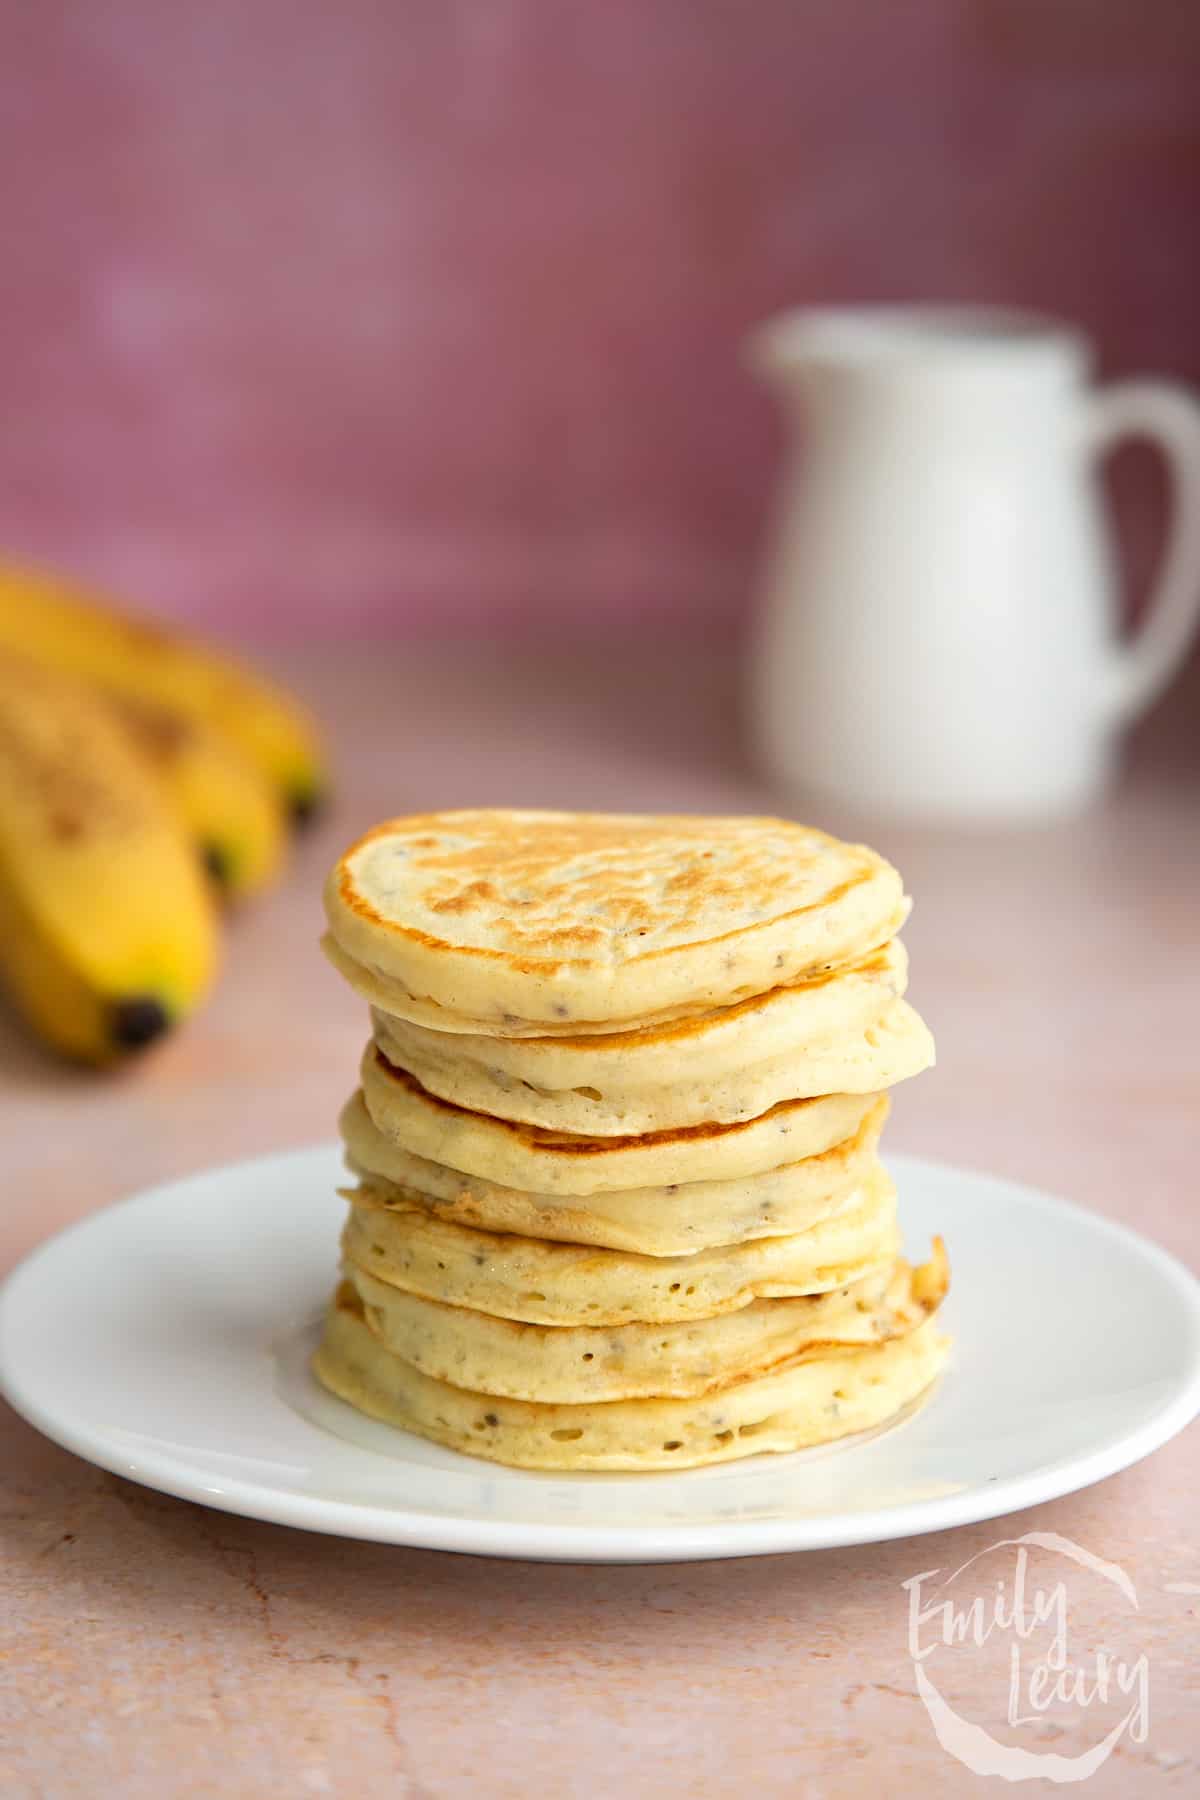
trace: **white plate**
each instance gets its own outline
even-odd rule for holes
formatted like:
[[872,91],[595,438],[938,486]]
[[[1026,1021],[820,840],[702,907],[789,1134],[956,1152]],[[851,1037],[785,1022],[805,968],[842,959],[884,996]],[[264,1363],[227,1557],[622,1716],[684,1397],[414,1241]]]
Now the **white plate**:
[[333,1191],[342,1175],[338,1150],[324,1146],[227,1167],[142,1194],[86,1220],[40,1248],[12,1275],[0,1298],[0,1376],[11,1404],[52,1439],[103,1467],[149,1486],[228,1511],[346,1536],[496,1555],[582,1561],[680,1560],[809,1549],[910,1535],[984,1519],[1076,1490],[1132,1463],[1165,1442],[1200,1410],[1200,1283],[1163,1250],[1081,1208],[1008,1182],[897,1156],[888,1160],[899,1186],[907,1244],[919,1254],[937,1229],[948,1239],[954,1282],[945,1317],[957,1343],[951,1365],[932,1395],[896,1427],[840,1445],[683,1473],[555,1476],[508,1471],[368,1422],[317,1388],[305,1366],[321,1305],[333,1281],[342,1205]]

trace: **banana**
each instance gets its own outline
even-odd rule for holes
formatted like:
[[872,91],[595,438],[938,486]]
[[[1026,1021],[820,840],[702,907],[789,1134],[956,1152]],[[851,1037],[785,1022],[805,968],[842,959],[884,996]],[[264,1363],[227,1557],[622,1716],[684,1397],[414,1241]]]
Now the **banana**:
[[125,618],[46,574],[0,565],[0,647],[34,658],[137,702],[151,700],[220,733],[271,782],[292,819],[303,823],[319,805],[327,784],[319,737],[310,718],[292,698],[209,648],[145,622]]
[[0,979],[30,1023],[58,1051],[89,1062],[105,1064],[143,1046],[193,1010],[211,986],[217,959],[218,923],[213,898],[194,851],[156,776],[105,703],[76,683],[25,659],[0,653]]
[[284,818],[276,793],[259,770],[246,761],[225,739],[204,724],[159,706],[110,694],[105,696],[127,730],[164,783],[174,809],[199,850],[206,867],[226,896],[238,899],[264,889],[278,871],[285,845]]

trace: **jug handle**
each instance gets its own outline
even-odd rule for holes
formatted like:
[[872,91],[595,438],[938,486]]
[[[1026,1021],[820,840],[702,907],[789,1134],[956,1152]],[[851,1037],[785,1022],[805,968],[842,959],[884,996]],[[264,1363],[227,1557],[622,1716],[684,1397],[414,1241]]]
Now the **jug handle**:
[[1114,649],[1102,679],[1101,704],[1109,715],[1128,720],[1143,712],[1160,694],[1181,664],[1200,621],[1200,402],[1184,386],[1167,381],[1137,379],[1113,385],[1087,400],[1084,422],[1084,443],[1091,456],[1101,457],[1124,438],[1141,438],[1157,446],[1166,458],[1171,482],[1170,521],[1160,569],[1143,622],[1129,642]]

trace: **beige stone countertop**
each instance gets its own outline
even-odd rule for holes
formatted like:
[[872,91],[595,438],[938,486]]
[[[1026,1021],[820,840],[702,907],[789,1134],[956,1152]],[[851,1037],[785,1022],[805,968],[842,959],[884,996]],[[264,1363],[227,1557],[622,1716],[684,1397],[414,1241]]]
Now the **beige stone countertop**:
[[[991,1787],[942,1750],[917,1689],[902,1582],[1030,1530],[1059,1533],[1126,1572],[1138,1601],[1077,1569],[1069,1582],[1071,1648],[1147,1657],[1151,1702],[1145,1742],[1126,1737],[1085,1787],[1097,1797],[1200,1792],[1200,1429],[1194,1426],[1143,1463],[1084,1492],[990,1524],[879,1546],[717,1563],[607,1568],[494,1561],[336,1540],[222,1514],[156,1494],[77,1461],[0,1407],[0,1791],[6,1800],[123,1797],[660,1795],[957,1796]],[[4,1179],[0,1264],[5,1267],[55,1229],[138,1187],[225,1160],[330,1136],[364,1036],[362,1009],[317,954],[320,876],[339,846],[385,813],[466,803],[690,810],[787,810],[749,774],[738,751],[732,657],[725,653],[423,651],[394,646],[292,656],[282,664],[325,714],[338,750],[337,810],[301,845],[286,884],[234,922],[222,986],[204,1015],[136,1070],[105,1078],[62,1069],[0,1022]],[[802,808],[827,828],[865,833],[902,868],[913,896],[911,994],[938,1035],[939,1067],[897,1095],[889,1144],[1046,1186],[1141,1229],[1197,1269],[1200,1101],[1200,751],[1194,681],[1142,735],[1114,801],[1083,822],[1009,834],[895,830]],[[1005,1655],[962,1648],[946,1695],[962,1715],[1001,1734],[1008,1701]],[[1058,1702],[1011,1740],[1070,1757],[1098,1741],[1100,1709]]]

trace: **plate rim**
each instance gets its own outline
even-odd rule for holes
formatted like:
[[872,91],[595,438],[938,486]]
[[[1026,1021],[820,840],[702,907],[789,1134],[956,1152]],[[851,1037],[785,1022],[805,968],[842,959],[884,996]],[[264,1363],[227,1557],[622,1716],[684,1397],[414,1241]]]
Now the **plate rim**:
[[[242,1478],[227,1478],[219,1489],[176,1455],[149,1450],[131,1458],[108,1432],[55,1413],[28,1390],[3,1353],[12,1298],[69,1239],[103,1230],[111,1214],[125,1209],[184,1201],[187,1189],[221,1177],[246,1177],[264,1166],[341,1158],[338,1141],[327,1139],[204,1167],[136,1191],[72,1222],[33,1247],[0,1282],[0,1392],[16,1413],[52,1442],[100,1468],[166,1494],[223,1512],[347,1539],[523,1560],[588,1563],[647,1563],[721,1559],[828,1549],[914,1537],[996,1518],[1079,1491],[1129,1467],[1159,1449],[1200,1414],[1200,1356],[1181,1386],[1120,1440],[1019,1475],[993,1478],[960,1491],[884,1507],[777,1519],[655,1525],[609,1521],[602,1524],[471,1517],[294,1493]],[[1055,1193],[1004,1175],[898,1151],[888,1158],[899,1183],[928,1173],[1013,1190],[1135,1253],[1169,1284],[1189,1311],[1200,1343],[1200,1280],[1176,1254],[1130,1226]]]

